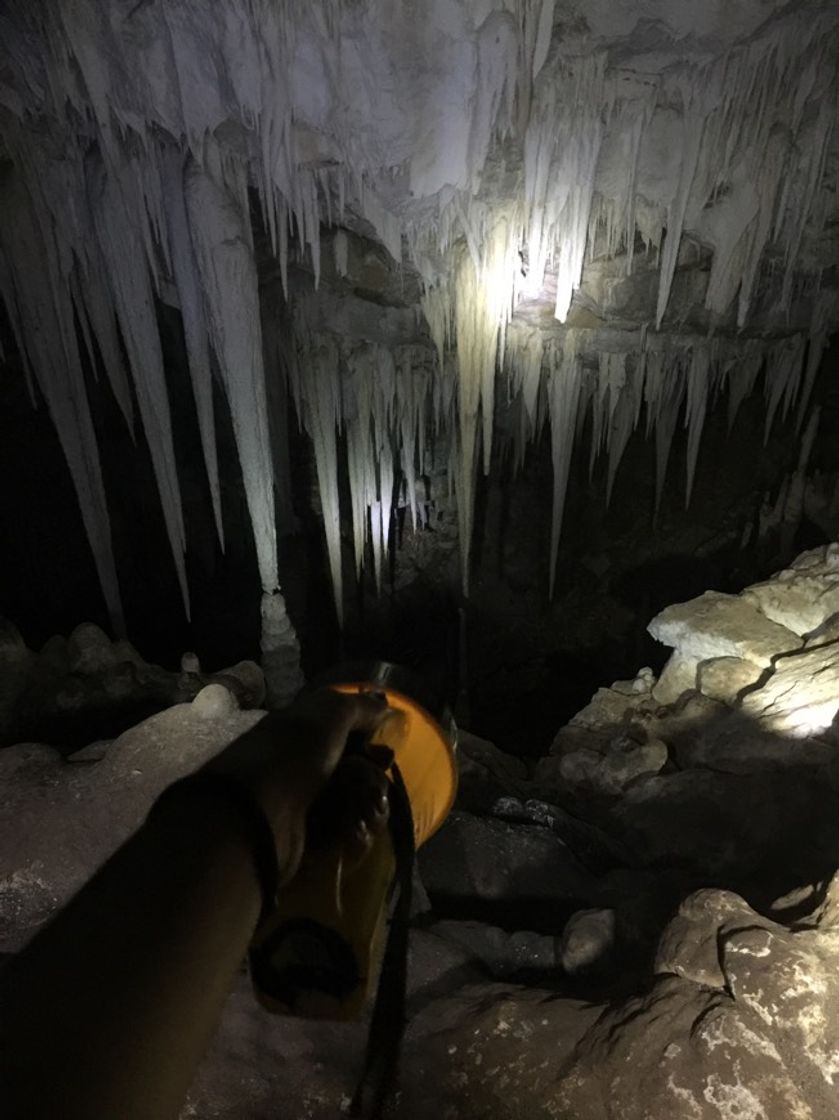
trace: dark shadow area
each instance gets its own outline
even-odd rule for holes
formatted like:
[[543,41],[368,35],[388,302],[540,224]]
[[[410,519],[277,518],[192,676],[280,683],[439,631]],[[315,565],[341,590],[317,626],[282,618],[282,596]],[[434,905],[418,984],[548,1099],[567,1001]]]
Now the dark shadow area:
[[619,998],[649,981],[659,936],[683,899],[698,889],[711,888],[735,892],[760,914],[791,928],[808,925],[824,900],[826,888],[839,866],[839,727],[828,730],[821,739],[795,740],[769,730],[737,711],[728,711],[675,728],[667,739],[670,760],[661,772],[636,779],[618,797],[554,790],[550,800],[560,807],[550,826],[521,822],[514,825],[524,844],[533,831],[555,833],[582,867],[591,870],[592,858],[572,826],[575,819],[595,827],[610,842],[586,882],[563,878],[563,865],[527,866],[527,880],[539,879],[539,895],[527,892],[498,872],[491,844],[484,854],[460,848],[447,835],[448,823],[422,854],[432,885],[436,878],[427,861],[444,860],[446,882],[462,887],[428,892],[434,918],[483,923],[511,932],[527,930],[560,938],[572,912],[609,907],[616,915],[615,946],[604,968],[571,978],[552,970],[515,976],[523,982],[534,982],[571,996],[596,999]]

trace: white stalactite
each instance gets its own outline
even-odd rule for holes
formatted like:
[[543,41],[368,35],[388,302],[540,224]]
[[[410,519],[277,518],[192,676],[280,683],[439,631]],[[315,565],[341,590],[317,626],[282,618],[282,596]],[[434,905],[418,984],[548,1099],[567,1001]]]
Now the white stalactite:
[[255,541],[262,588],[265,593],[273,593],[278,587],[277,551],[272,470],[262,348],[257,277],[247,213],[241,211],[241,193],[192,164],[185,171],[186,201],[192,242],[203,294],[207,327],[229,403]]
[[55,250],[42,237],[43,218],[34,212],[31,193],[22,183],[0,178],[0,209],[6,218],[0,229],[0,293],[9,313],[21,356],[40,388],[57,431],[79,502],[80,510],[107,607],[116,634],[124,634],[123,611],[112,548],[109,515],[98,450],[73,323],[73,315],[68,286],[59,272]]
[[573,436],[576,425],[582,378],[580,360],[578,354],[578,335],[573,329],[567,329],[561,347],[554,344],[549,359],[550,378],[548,388],[548,403],[551,426],[551,440],[553,471],[553,491],[549,588],[549,593],[552,598],[555,583],[558,552],[569,473]]
[[207,323],[204,310],[204,298],[195,258],[184,196],[184,169],[183,158],[177,149],[172,148],[164,153],[162,165],[163,193],[166,208],[168,240],[174,278],[178,291],[189,368],[196,408],[205,466],[208,478],[218,539],[223,549],[224,543],[213,399],[213,385]]
[[185,538],[168,397],[161,345],[157,325],[144,233],[145,207],[131,163],[99,168],[98,183],[92,186],[92,203],[100,250],[133,377],[137,399],[157,483],[166,528],[187,616],[190,612],[184,554]]

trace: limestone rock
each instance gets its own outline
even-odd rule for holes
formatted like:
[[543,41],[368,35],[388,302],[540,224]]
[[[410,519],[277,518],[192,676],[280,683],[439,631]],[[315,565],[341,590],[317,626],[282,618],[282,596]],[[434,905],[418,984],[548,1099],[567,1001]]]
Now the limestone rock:
[[703,726],[699,725],[688,734],[677,736],[674,745],[674,751],[679,765],[685,768],[700,768],[744,775],[784,770],[800,772],[805,769],[820,769],[827,775],[837,753],[829,743],[818,741],[795,741],[786,734],[777,734],[737,709],[727,711],[724,716]]
[[561,964],[566,973],[573,975],[601,970],[607,965],[614,951],[616,921],[614,909],[593,909],[579,911],[570,918],[563,931],[561,946]]
[[0,742],[7,741],[13,721],[14,712],[19,699],[25,688],[34,660],[35,656],[26,646],[20,633],[14,625],[4,618],[0,617]]
[[220,683],[212,683],[207,685],[200,691],[192,702],[193,709],[204,718],[211,719],[221,716],[226,716],[238,710],[238,703],[235,696]]
[[[559,838],[547,829],[512,825],[496,820],[455,811],[440,830],[421,849],[418,856],[421,875],[433,905],[440,899],[454,906],[466,899],[478,900],[489,913],[494,908],[521,906],[526,902],[555,906],[563,902],[575,909],[574,901],[591,898],[593,879]],[[521,911],[519,921],[525,920]]]
[[460,807],[476,813],[488,812],[500,796],[522,794],[527,787],[528,768],[522,760],[501,750],[489,741],[463,731],[458,732],[457,756],[459,779],[457,802]]
[[705,889],[692,894],[682,902],[677,913],[667,926],[660,940],[653,970],[658,975],[670,973],[704,986],[724,990],[726,979],[720,959],[718,938],[721,922],[734,918],[744,926],[755,916],[743,899],[733,893],[715,889]]
[[[649,1120],[661,1117],[689,1117],[693,1120],[731,1120],[735,1117],[774,1120],[794,1116],[827,1118],[832,1093],[826,1085],[812,1093],[801,1085],[796,1067],[788,1065],[772,1041],[771,1032],[745,1004],[734,1004],[726,993],[692,983],[678,976],[659,977],[648,992],[604,1013],[592,1029],[578,1042],[575,1061],[557,1089],[554,1115],[590,1120],[610,1115],[626,1120]],[[810,1108],[813,1099],[821,1106],[817,1113]]]
[[476,921],[441,921],[432,926],[430,931],[442,938],[459,946],[472,962],[479,962],[495,979],[504,979],[520,973],[537,972],[555,973],[558,966],[558,938],[523,930],[512,932]]
[[14,948],[63,901],[67,899],[141,822],[154,799],[170,782],[190,772],[254,724],[264,713],[234,711],[210,720],[199,713],[192,704],[182,704],[155,715],[119,737],[98,762],[66,762],[57,751],[48,746],[21,744],[0,751],[0,902],[0,952]]
[[778,660],[773,673],[763,686],[747,694],[743,699],[742,710],[765,726],[779,732],[801,738],[818,733],[828,728],[839,711],[839,642],[810,648]]
[[771,620],[802,636],[807,635],[816,630],[839,611],[839,572],[828,576],[807,572],[803,576],[792,571],[781,573],[770,581],[747,588],[742,596]]
[[728,704],[733,704],[741,692],[755,684],[763,672],[753,661],[734,657],[720,657],[710,659],[699,663],[697,673],[697,682],[699,690],[705,695]]
[[431,928],[411,929],[409,939],[407,996],[414,1009],[420,1004],[450,992],[462,984],[475,983],[486,978],[486,971],[481,962],[480,954],[476,954],[470,945],[462,943],[460,938],[448,935],[450,928],[470,925],[466,923],[437,923]]
[[486,983],[467,987],[433,1003],[409,1025],[405,1051],[410,1057],[403,1066],[400,1116],[408,1120],[489,1120],[514,1120],[525,1117],[542,1120],[574,1114],[562,1112],[557,1103],[564,1070],[570,1063],[577,1044],[601,1014],[602,1007],[589,1001],[558,998],[548,991]]
[[586,792],[606,796],[618,795],[632,782],[643,775],[658,773],[668,762],[668,748],[660,739],[653,739],[639,742],[629,734],[622,734],[612,738],[604,751],[587,748],[571,751],[557,758],[545,760],[537,769],[536,778],[540,784],[550,781],[551,771],[560,778],[562,784],[570,790]]
[[736,596],[710,591],[695,599],[668,607],[650,622],[648,630],[653,637],[678,651],[683,657],[701,660],[722,657],[744,658],[760,666],[768,666],[776,655],[798,648],[803,644],[800,637],[762,615],[751,604]]
[[265,705],[267,688],[265,676],[261,667],[253,660],[243,660],[219,672],[200,678],[224,685],[236,698],[240,708],[261,708]]
[[245,660],[217,674],[201,673],[196,655],[185,653],[180,672],[173,673],[145,661],[128,641],[112,642],[98,626],[87,622],[77,627],[66,641],[62,636],[53,636],[36,656],[26,651],[13,627],[0,627],[0,743],[35,741],[52,743],[66,750],[80,749],[96,739],[113,738],[160,709],[193,699],[206,683],[218,682],[234,694],[241,708],[255,708],[265,703],[265,678],[257,663]]
[[103,630],[93,623],[82,623],[74,629],[67,642],[70,671],[75,673],[88,674],[106,670],[118,663],[114,645]]
[[0,662],[5,665],[23,661],[28,662],[32,657],[31,651],[29,651],[19,631],[15,625],[4,617],[0,616]]
[[696,883],[720,881],[720,876],[733,876],[737,882],[748,882],[768,897],[777,897],[792,884],[815,881],[835,870],[839,839],[839,798],[830,783],[826,766],[779,766],[763,769],[754,761],[739,774],[696,768],[642,778],[631,785],[609,811],[609,831],[622,840],[636,867],[678,867],[697,877]]
[[674,651],[671,655],[652,691],[652,697],[658,704],[667,705],[675,702],[687,691],[697,688],[697,668],[698,662],[695,657],[687,657],[678,651]]

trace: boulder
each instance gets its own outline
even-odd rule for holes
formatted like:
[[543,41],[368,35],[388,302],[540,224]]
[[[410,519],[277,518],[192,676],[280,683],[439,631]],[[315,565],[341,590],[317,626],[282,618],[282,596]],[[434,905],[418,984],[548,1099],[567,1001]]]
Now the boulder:
[[[558,761],[559,775],[568,790],[578,790],[604,796],[614,796],[619,794],[631,783],[641,776],[658,773],[668,762],[668,747],[658,738],[639,743],[629,735],[620,735],[611,740],[605,752],[584,749],[562,755]],[[545,777],[545,767],[539,771],[540,779]]]
[[675,703],[685,692],[697,689],[697,670],[698,662],[695,657],[687,657],[678,651],[674,651],[668,660],[657,682],[652,689],[652,697],[658,704],[665,705]]
[[155,797],[174,780],[192,771],[259,720],[264,713],[230,710],[209,718],[200,705],[182,704],[149,718],[114,741],[99,761],[66,761],[57,750],[44,745],[20,744],[0,751],[0,897],[0,952],[16,948],[59,905],[67,899],[140,824]]
[[698,666],[696,680],[699,689],[704,695],[727,704],[733,704],[738,700],[739,694],[756,683],[764,671],[752,661],[734,657],[719,657],[700,662]]
[[673,750],[679,765],[684,768],[702,768],[733,774],[754,774],[785,769],[799,771],[804,769],[821,768],[824,774],[828,773],[836,753],[832,745],[826,742],[793,740],[789,736],[775,733],[737,710],[729,710],[719,719],[693,729],[692,733],[678,736]]
[[101,628],[92,623],[83,623],[74,629],[67,641],[67,651],[69,659],[69,668],[71,672],[87,675],[106,670],[118,663],[118,652],[115,645]]
[[13,721],[13,714],[19,698],[25,687],[36,656],[26,646],[20,633],[14,625],[4,618],[0,616],[0,742],[7,740]]
[[722,657],[736,657],[746,659],[762,667],[769,666],[776,655],[799,648],[803,644],[801,638],[783,626],[769,620],[752,605],[740,597],[710,591],[690,601],[668,607],[650,622],[648,630],[653,637],[678,651],[682,657],[700,660]]
[[489,812],[496,801],[502,796],[522,794],[527,789],[528,767],[522,760],[499,749],[492,743],[468,732],[458,731],[457,756],[459,775],[457,805],[469,811],[479,813]]
[[770,581],[748,587],[741,596],[769,619],[802,636],[810,634],[839,612],[839,570],[824,574],[807,572],[800,574],[794,570],[788,570],[780,573]]
[[816,881],[835,870],[839,846],[839,800],[825,766],[765,767],[753,766],[739,774],[698,767],[638,779],[609,810],[609,829],[621,839],[636,866],[683,869],[701,883],[727,875],[729,881],[746,882],[767,897],[776,897],[797,884]]
[[762,686],[746,694],[742,702],[742,711],[768,728],[798,738],[814,735],[830,727],[839,710],[839,642],[817,645],[778,660],[772,674]]
[[539,972],[556,973],[559,967],[558,937],[521,930],[512,932],[476,921],[441,921],[431,927],[431,932],[448,942],[456,944],[473,962],[477,962],[496,979],[507,979],[517,974]]
[[527,928],[528,919],[538,922],[533,928],[545,928],[544,921],[561,926],[564,918],[591,897],[595,886],[594,877],[586,870],[560,838],[547,828],[512,824],[455,810],[441,829],[420,850],[418,857],[421,875],[435,911],[445,916],[487,919],[494,924],[505,924],[514,917],[519,928]]
[[561,943],[561,964],[566,973],[573,975],[602,971],[608,966],[615,948],[616,916],[613,909],[590,909],[578,911],[570,918],[563,931]]

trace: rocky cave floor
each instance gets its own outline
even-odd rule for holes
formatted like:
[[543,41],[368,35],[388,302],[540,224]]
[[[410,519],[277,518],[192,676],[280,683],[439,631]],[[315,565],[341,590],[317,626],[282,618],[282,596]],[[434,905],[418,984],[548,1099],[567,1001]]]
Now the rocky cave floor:
[[[405,1118],[480,1117],[767,1120],[818,1120],[839,1115],[839,571],[839,544],[803,553],[789,568],[735,596],[712,592],[664,610],[650,623],[650,633],[674,652],[658,679],[649,668],[603,689],[560,731],[546,757],[527,762],[463,731],[459,751],[461,782],[455,812],[420,854],[410,954],[409,1011],[397,1113]],[[12,954],[140,821],[156,793],[258,719],[264,695],[260,669],[247,662],[210,677],[188,656],[176,675],[146,664],[131,647],[88,625],[32,654],[8,624],[0,634],[0,733],[12,745],[0,752],[0,952]],[[364,1025],[312,1024],[270,1016],[256,1005],[243,972],[183,1114],[195,1118],[333,1117],[347,1107],[364,1045]],[[116,738],[90,743],[84,713],[94,706],[104,727],[129,710],[139,722]],[[62,727],[62,749],[27,740],[26,729],[49,727]]]

